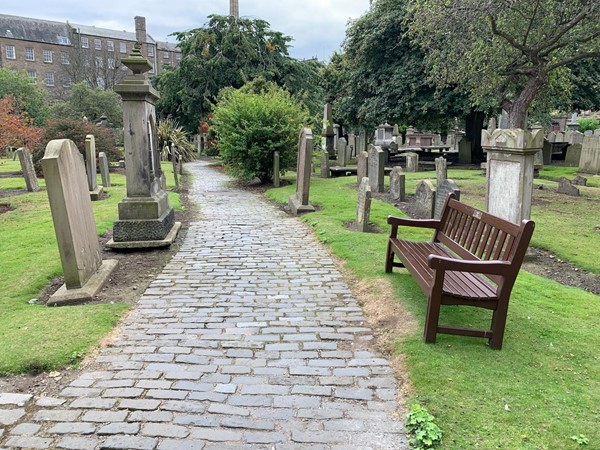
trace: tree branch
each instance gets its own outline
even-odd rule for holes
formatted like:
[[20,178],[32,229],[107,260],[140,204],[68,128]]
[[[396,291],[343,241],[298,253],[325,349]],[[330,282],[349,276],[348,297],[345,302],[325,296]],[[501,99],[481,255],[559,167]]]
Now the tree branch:
[[600,51],[595,52],[588,52],[582,53],[576,56],[557,62],[546,67],[545,72],[549,72],[559,67],[565,66],[583,59],[590,58],[600,58]]
[[503,38],[511,45],[516,48],[520,50],[525,54],[529,54],[530,50],[525,46],[519,43],[510,35],[505,32],[498,29],[495,19],[491,16],[488,16],[492,30],[492,33]]
[[[549,54],[548,48],[551,48],[558,44],[561,38],[568,32],[576,26],[580,22],[587,17],[590,12],[588,8],[585,8],[575,16],[565,25],[563,29],[559,30],[553,38],[546,42],[537,50],[541,58]],[[567,44],[565,43],[555,48],[559,48]]]
[[[588,42],[594,39],[600,35],[600,29],[595,32],[589,35],[574,40],[573,42],[581,44]],[[567,43],[557,42],[557,43],[544,50],[539,56],[542,57],[549,55],[553,51],[567,45]]]
[[527,40],[533,25],[534,21],[536,19],[538,8],[540,3],[539,0],[537,0],[535,5],[534,10],[529,21],[528,27],[524,36],[522,45],[524,46],[527,44]]

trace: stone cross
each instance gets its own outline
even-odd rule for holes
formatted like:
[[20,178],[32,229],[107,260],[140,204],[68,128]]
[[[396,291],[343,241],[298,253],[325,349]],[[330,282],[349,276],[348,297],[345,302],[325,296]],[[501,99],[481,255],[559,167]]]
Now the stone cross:
[[460,190],[453,180],[447,179],[437,185],[435,196],[434,219],[440,219],[447,199],[452,192],[455,196],[455,200],[460,200]]
[[405,152],[406,158],[406,172],[418,172],[419,168],[419,156],[417,153],[411,152],[407,152],[406,154]]
[[371,188],[373,192],[380,193],[384,191],[384,165],[385,155],[383,150],[379,147],[371,145],[368,154],[368,177],[370,182]]
[[420,180],[416,187],[415,200],[415,214],[418,219],[429,219],[433,218],[436,192],[432,183],[428,180]]
[[99,152],[99,160],[100,170],[102,182],[103,187],[110,187],[111,185],[110,179],[109,164],[107,156],[104,152]]
[[393,199],[401,202],[405,202],[406,200],[405,179],[405,175],[402,170],[401,166],[395,166],[392,170],[390,176],[390,193]]
[[274,151],[273,164],[273,186],[276,187],[280,187],[280,155],[278,151]]
[[31,192],[35,192],[40,190],[31,154],[27,148],[19,148],[16,153],[19,159],[21,168],[25,181],[27,191]]
[[296,191],[294,195],[290,196],[288,200],[288,204],[293,214],[298,214],[302,212],[310,212],[315,211],[315,208],[309,204],[309,197],[310,181],[313,144],[313,136],[310,128],[304,128],[300,134],[298,148],[296,187]]
[[347,143],[345,138],[339,138],[337,141],[337,161],[339,166],[345,167],[347,164],[348,155],[347,152]]
[[46,147],[42,165],[64,276],[65,284],[48,301],[48,306],[67,304],[90,300],[103,285],[111,271],[116,267],[117,260],[102,261],[90,197],[83,158],[76,146],[70,139],[51,140]]
[[330,165],[329,154],[327,151],[323,151],[320,158],[320,177],[323,178],[329,178],[330,176]]
[[362,178],[368,177],[368,153],[365,151],[361,151],[357,156],[357,183],[361,182]]
[[447,179],[447,160],[442,156],[435,159],[436,175],[436,185],[438,186],[444,181]]
[[365,177],[361,181],[359,185],[358,192],[356,219],[356,226],[359,232],[367,232],[369,223],[371,201],[372,193],[369,179]]

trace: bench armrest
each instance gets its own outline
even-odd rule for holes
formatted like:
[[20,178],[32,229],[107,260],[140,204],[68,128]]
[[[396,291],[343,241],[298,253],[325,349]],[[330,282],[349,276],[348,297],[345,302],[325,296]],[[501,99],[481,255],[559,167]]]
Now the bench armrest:
[[434,255],[428,255],[428,266],[435,270],[453,271],[477,273],[493,275],[506,276],[510,270],[511,263],[507,261],[492,260],[488,261],[468,260],[457,259]]
[[392,225],[392,227],[397,229],[398,226],[405,226],[414,227],[427,228],[438,229],[441,220],[435,219],[412,219],[394,216],[388,216],[387,221],[388,224]]

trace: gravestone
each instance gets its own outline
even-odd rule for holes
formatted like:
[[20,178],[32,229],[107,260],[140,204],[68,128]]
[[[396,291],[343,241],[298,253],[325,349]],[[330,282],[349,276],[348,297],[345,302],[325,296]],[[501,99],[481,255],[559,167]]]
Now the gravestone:
[[359,184],[358,193],[356,221],[356,226],[359,232],[367,232],[368,230],[372,192],[369,179],[364,177]]
[[177,191],[179,191],[179,156],[175,146],[171,145],[170,151],[173,170],[175,189]]
[[320,177],[323,178],[329,178],[330,176],[330,164],[329,155],[327,151],[323,151],[320,158]]
[[347,147],[347,143],[345,138],[339,138],[337,141],[337,148],[336,146],[337,154],[337,159],[338,165],[344,167],[347,165],[348,161]]
[[434,186],[429,180],[420,180],[416,186],[415,199],[415,217],[421,219],[433,219],[436,193]]
[[550,165],[552,160],[552,146],[548,140],[544,139],[543,143],[542,152],[542,161],[543,165]]
[[334,136],[335,136],[333,125],[332,114],[332,109],[331,104],[327,103],[324,105],[323,126],[322,135],[325,139],[325,149],[331,157],[335,156]]
[[579,175],[577,175],[573,180],[572,184],[578,186],[587,186],[587,178],[583,176]]
[[580,192],[578,188],[573,185],[568,179],[564,177],[560,177],[558,183],[557,193],[566,194],[566,195],[575,196],[579,196]]
[[293,214],[298,214],[304,212],[310,212],[315,211],[315,208],[309,204],[310,174],[313,145],[313,138],[310,128],[304,128],[300,134],[298,148],[296,193],[288,198],[288,204]]
[[[502,109],[500,117],[498,121],[498,128],[501,129],[508,129],[509,127],[509,116],[507,111],[503,110]],[[493,131],[489,132],[492,133]]]
[[438,184],[436,189],[435,196],[434,219],[440,219],[447,199],[451,193],[454,193],[456,200],[460,200],[460,190],[454,181],[450,179],[445,179],[442,183]]
[[580,143],[578,144],[572,144],[568,146],[565,158],[565,166],[572,167],[579,167],[582,149],[582,144]]
[[594,134],[592,130],[586,130],[584,133],[584,137],[592,136]]
[[337,151],[338,147],[338,143],[340,131],[340,126],[341,125],[333,123],[334,137],[334,147]]
[[584,137],[580,159],[579,166],[579,171],[585,173],[596,174],[600,174],[600,136],[589,135]]
[[600,136],[600,129],[595,129],[597,130],[594,130],[593,134],[596,136]]
[[20,148],[15,152],[18,156],[21,168],[25,181],[27,191],[31,192],[35,192],[40,190],[31,154],[27,148]]
[[459,159],[459,163],[464,164],[472,164],[472,144],[470,140],[463,136],[459,141],[458,144]]
[[92,135],[87,135],[85,141],[85,161],[89,194],[92,201],[98,201],[103,191],[103,187],[97,185],[97,177],[96,156],[95,137]]
[[363,151],[367,151],[368,147],[368,140],[367,135],[365,130],[360,130],[358,138],[358,146],[356,151],[358,156],[358,154]]
[[280,156],[278,151],[274,151],[273,168],[273,186],[276,187],[280,187]]
[[86,301],[91,301],[96,293],[100,290],[117,264],[116,260],[102,261],[90,197],[84,162],[82,156],[76,146],[70,139],[51,140],[47,146],[41,163],[44,175],[63,271],[65,283],[47,302],[48,306],[71,304]]
[[368,154],[368,176],[372,192],[379,193],[384,192],[384,162],[385,158],[384,151],[379,147],[371,145]]
[[488,121],[487,131],[492,132],[496,130],[497,128],[497,124],[496,119],[495,117],[491,117]]
[[445,158],[443,157],[439,157],[435,159],[436,175],[436,185],[438,186],[444,181],[447,179],[447,162]]
[[357,147],[357,138],[355,134],[351,132],[348,136],[348,155],[349,155],[348,159],[351,159],[357,155],[356,151]]
[[406,154],[405,152],[406,160],[406,172],[418,172],[419,166],[419,156],[417,153],[411,152],[407,152]]
[[405,179],[405,175],[400,166],[394,166],[390,174],[390,193],[393,199],[402,202],[406,202]]
[[106,245],[111,248],[157,248],[171,245],[182,224],[175,221],[175,212],[169,204],[167,193],[162,189],[161,181],[160,150],[158,143],[155,103],[159,98],[159,94],[151,85],[146,74],[153,66],[141,55],[141,44],[136,43],[130,56],[122,59],[122,63],[131,70],[132,74],[125,77],[122,83],[116,85],[114,89],[122,98],[124,125],[124,143],[126,163],[126,197],[118,204],[118,220],[114,222],[113,237]]
[[357,183],[361,182],[362,178],[368,177],[368,153],[365,151],[361,151],[357,157]]
[[111,185],[110,179],[109,164],[107,156],[104,152],[99,152],[99,163],[102,182],[103,187],[110,187]]

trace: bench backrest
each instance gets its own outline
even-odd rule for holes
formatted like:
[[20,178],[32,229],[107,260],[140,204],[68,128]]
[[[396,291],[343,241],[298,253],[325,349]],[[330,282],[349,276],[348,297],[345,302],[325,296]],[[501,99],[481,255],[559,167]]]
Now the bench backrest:
[[[465,259],[490,260],[500,260],[514,263],[507,272],[506,276],[517,275],[533,232],[534,222],[526,219],[519,225],[474,208],[458,201],[451,195],[448,199],[441,220],[441,226],[434,236],[434,241],[441,242],[461,257]],[[500,283],[503,277],[489,276],[495,283]]]

